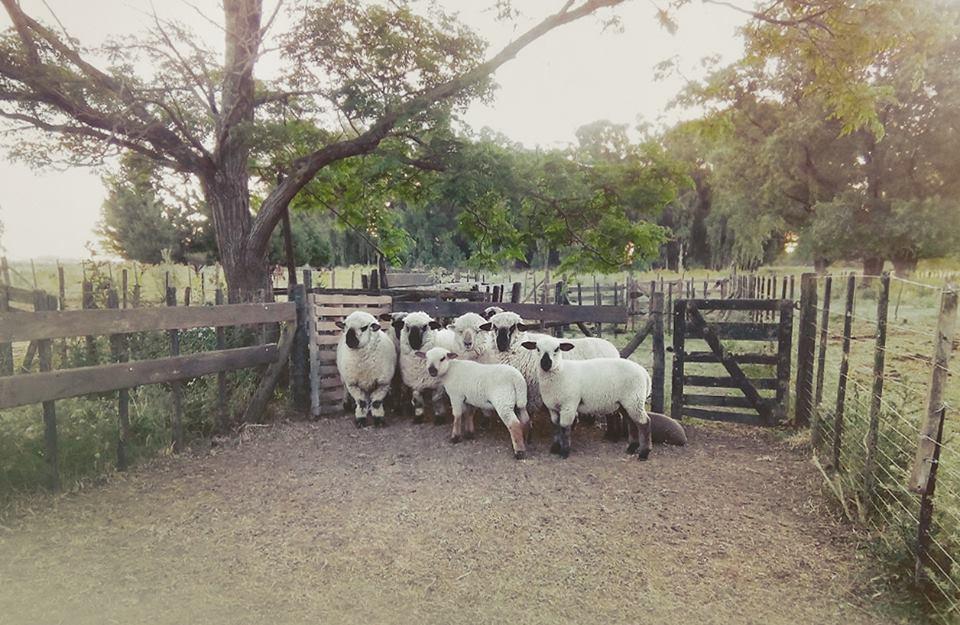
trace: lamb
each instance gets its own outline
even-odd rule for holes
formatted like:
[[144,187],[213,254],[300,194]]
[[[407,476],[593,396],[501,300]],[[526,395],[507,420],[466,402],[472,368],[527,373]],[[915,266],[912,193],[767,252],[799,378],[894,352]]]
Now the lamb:
[[651,390],[650,374],[640,365],[627,359],[601,358],[584,361],[564,361],[563,354],[575,348],[572,342],[542,335],[537,341],[527,340],[522,343],[522,347],[537,355],[539,384],[542,400],[549,411],[554,425],[554,442],[550,451],[564,458],[569,456],[571,427],[578,413],[591,414],[607,414],[620,411],[631,419],[637,427],[630,429],[630,442],[626,453],[637,453],[639,460],[647,460],[651,449],[651,435],[650,418],[644,407]]
[[468,360],[459,359],[456,353],[442,347],[433,347],[425,353],[417,352],[418,357],[425,359],[429,375],[439,380],[450,399],[453,416],[452,443],[460,443],[461,437],[472,438],[474,433],[473,422],[470,411],[466,410],[465,429],[462,433],[461,420],[466,407],[494,410],[509,430],[516,459],[523,459],[525,455],[525,441],[526,431],[529,427],[529,417],[526,411],[526,383],[519,371],[509,365],[495,364],[484,364]]
[[424,392],[431,393],[434,412],[434,423],[442,424],[444,408],[443,404],[444,392],[438,379],[428,374],[425,360],[416,355],[416,351],[424,351],[436,346],[444,347],[452,351],[456,351],[456,340],[452,330],[442,329],[439,322],[432,319],[427,313],[418,311],[407,315],[404,319],[400,337],[400,353],[399,360],[403,383],[412,389],[414,412],[414,423],[422,422],[424,411]]
[[367,416],[372,416],[375,427],[382,427],[385,423],[383,401],[388,391],[397,365],[397,355],[395,347],[386,334],[382,332],[380,326],[375,317],[363,311],[354,311],[343,321],[336,322],[337,326],[344,330],[337,345],[336,360],[338,371],[350,395],[356,403],[355,416],[357,428],[367,426]]

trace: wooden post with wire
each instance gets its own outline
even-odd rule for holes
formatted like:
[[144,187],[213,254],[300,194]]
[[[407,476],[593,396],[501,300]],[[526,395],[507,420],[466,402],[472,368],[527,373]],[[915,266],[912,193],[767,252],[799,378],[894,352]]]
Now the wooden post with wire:
[[[184,438],[182,422],[183,416],[183,393],[182,382],[178,380],[171,382],[171,389],[173,401],[173,411],[171,415],[172,439],[172,446],[174,453],[179,453],[183,448]],[[170,347],[170,356],[175,357],[180,355],[180,332],[176,328],[169,331]],[[176,287],[168,286],[166,290],[166,306],[177,307]]]
[[832,281],[832,276],[827,275],[824,279],[823,307],[821,313],[821,319],[819,331],[819,342],[816,371],[816,385],[811,413],[811,444],[814,449],[818,449],[821,443],[822,427],[820,414],[823,392],[825,362],[829,336],[828,331],[829,323]]
[[833,448],[833,469],[839,473],[841,466],[840,462],[841,458],[843,426],[845,404],[849,367],[849,359],[851,344],[852,322],[856,285],[856,275],[852,273],[848,275],[842,349],[842,356],[834,417]]
[[866,454],[863,471],[864,487],[867,497],[871,499],[874,491],[874,483],[881,403],[883,392],[883,383],[885,364],[888,310],[889,308],[890,274],[885,272],[880,278],[880,290],[877,305],[877,325],[874,354],[873,381],[869,417],[869,425],[866,440]]
[[955,284],[950,286],[942,292],[931,378],[928,393],[926,416],[920,426],[919,441],[910,482],[910,489],[918,493],[925,493],[929,488],[930,475],[935,462],[935,456],[938,452],[939,444],[936,437],[942,426],[941,421],[944,403],[944,390],[948,379],[949,371],[948,367],[956,328],[958,296]]
[[794,424],[798,427],[804,427],[810,423],[813,404],[813,364],[816,336],[816,321],[817,293],[816,274],[810,273],[804,273],[802,278],[799,323],[797,366],[797,376],[795,396],[796,400]]

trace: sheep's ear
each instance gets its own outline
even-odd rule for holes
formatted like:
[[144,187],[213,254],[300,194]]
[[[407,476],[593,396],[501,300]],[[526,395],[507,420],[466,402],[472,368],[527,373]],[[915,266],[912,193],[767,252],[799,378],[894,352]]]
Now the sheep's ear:
[[421,351],[419,351],[415,352],[415,354],[418,358],[423,359],[427,358],[425,353]]
[[562,342],[559,344],[559,348],[563,351],[569,351],[573,349],[574,349],[575,345],[573,343],[567,342]]
[[381,327],[379,323],[374,322],[369,325],[371,331],[375,332],[380,331]]
[[439,321],[434,320],[430,322],[429,323],[429,327],[435,330],[440,329],[441,325]]
[[493,329],[492,323],[488,322],[487,323],[481,324],[479,327],[480,330],[485,331],[489,331]]
[[447,357],[449,359],[455,359],[459,356],[456,353],[452,352],[448,352]]
[[342,321],[336,321],[335,324],[338,328],[343,329],[345,328],[345,323]]
[[518,330],[522,331],[526,331],[530,329],[533,329],[534,325],[529,325],[521,322],[516,325]]
[[380,320],[385,321],[393,321],[393,317],[392,317],[391,313],[381,313],[378,317]]
[[524,347],[529,350],[536,350],[537,348],[537,343],[533,341],[525,341],[520,344]]
[[484,311],[481,316],[486,319],[488,320],[495,314],[496,314],[494,310],[490,310],[488,311]]

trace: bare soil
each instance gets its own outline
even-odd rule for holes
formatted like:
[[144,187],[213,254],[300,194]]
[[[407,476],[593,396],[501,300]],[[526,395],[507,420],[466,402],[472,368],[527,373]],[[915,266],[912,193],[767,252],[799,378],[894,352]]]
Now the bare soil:
[[395,422],[383,430],[355,430],[348,419],[276,425],[220,446],[151,463],[87,492],[45,500],[0,531],[0,623],[135,624],[237,623],[478,624],[598,623],[849,624],[912,622],[885,616],[869,585],[868,560],[824,506],[818,476],[802,453],[783,446],[769,431],[728,425],[693,425],[686,448],[656,447],[646,463],[623,454],[624,444],[607,443],[593,427],[574,430],[572,457],[563,461],[547,453],[549,443],[541,433],[526,461],[513,460],[505,427],[480,433],[476,440],[450,445],[448,428]]

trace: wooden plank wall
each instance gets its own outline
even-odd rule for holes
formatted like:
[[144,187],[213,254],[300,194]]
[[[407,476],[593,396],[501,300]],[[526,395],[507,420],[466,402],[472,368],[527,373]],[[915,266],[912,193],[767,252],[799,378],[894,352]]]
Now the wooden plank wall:
[[392,297],[383,295],[317,294],[309,294],[309,319],[308,334],[311,338],[309,343],[311,392],[311,413],[316,417],[337,413],[342,410],[342,403],[345,396],[345,390],[336,368],[336,349],[340,336],[340,329],[334,324],[356,310],[363,310],[375,316],[392,311]]

